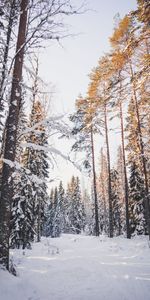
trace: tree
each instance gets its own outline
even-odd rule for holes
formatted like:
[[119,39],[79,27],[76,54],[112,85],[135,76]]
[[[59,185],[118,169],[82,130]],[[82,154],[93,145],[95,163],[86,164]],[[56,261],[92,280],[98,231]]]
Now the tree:
[[60,208],[60,219],[61,229],[61,233],[65,231],[65,190],[64,190],[62,181],[61,180],[58,188],[58,201]]
[[[10,238],[11,240],[10,244],[13,248],[17,247],[17,248],[21,247],[25,248],[29,246],[30,240],[30,232],[33,232],[30,221],[32,220],[31,213],[31,208],[29,195],[27,192],[28,188],[30,191],[30,181],[23,168],[18,170],[15,170],[14,174],[13,187],[13,197],[11,213],[10,232]],[[26,140],[22,133],[27,127],[27,118],[25,112],[24,103],[22,103],[19,114],[18,130],[17,134],[16,151],[16,162],[21,165],[24,153],[23,148],[21,144]]]
[[82,202],[80,186],[79,179],[80,178],[72,176],[71,183],[70,181],[69,188],[69,192],[70,196],[68,200],[69,200],[67,211],[67,219],[68,217],[67,223],[68,229],[70,233],[75,233],[79,234],[84,229],[85,223],[85,216],[84,207]]
[[144,207],[144,200],[145,194],[144,185],[144,181],[140,174],[137,164],[134,162],[133,162],[130,169],[130,176],[129,180],[130,186],[130,218],[132,233],[137,234],[144,234],[145,232],[145,226]]
[[119,23],[117,28],[115,30],[111,39],[111,42],[114,47],[118,47],[119,44],[120,49],[119,49],[121,54],[124,59],[124,63],[122,63],[126,66],[127,70],[130,80],[130,87],[132,95],[134,110],[135,115],[137,124],[137,133],[138,141],[140,149],[140,154],[142,165],[142,170],[144,175],[145,189],[146,193],[145,202],[145,209],[146,219],[149,236],[150,238],[150,218],[149,195],[148,177],[147,172],[147,165],[145,153],[145,148],[144,146],[142,130],[140,114],[138,94],[138,85],[137,66],[135,63],[134,64],[136,51],[139,44],[139,40],[136,36],[136,31],[134,26],[133,17],[130,15],[126,15]]
[[13,200],[11,212],[10,233],[10,246],[14,248],[18,248],[22,247],[24,249],[30,247],[31,247],[31,241],[33,241],[33,238],[35,234],[35,231],[33,225],[33,216],[32,214],[33,212],[31,199],[33,190],[32,189],[32,182],[30,178],[26,173],[22,171],[21,173],[16,173],[17,176],[14,182],[14,189],[15,193],[13,197]]
[[[33,227],[37,233],[37,241],[41,241],[40,240],[42,225],[42,219],[44,211],[44,206],[47,200],[48,195],[47,194],[47,186],[45,181],[48,177],[48,160],[46,152],[47,146],[48,144],[46,130],[44,125],[39,124],[44,120],[45,116],[41,102],[34,100],[32,110],[30,118],[30,126],[32,129],[36,124],[36,130],[31,131],[31,132],[27,138],[27,145],[24,162],[24,166],[28,169],[30,173],[33,177],[32,184],[32,192],[30,200],[32,204],[32,211]],[[34,175],[39,181],[34,180]]]
[[96,179],[95,160],[94,139],[94,134],[96,130],[94,120],[95,122],[93,112],[95,115],[95,111],[93,109],[88,97],[84,100],[81,96],[76,102],[77,111],[75,115],[71,117],[71,119],[74,123],[75,124],[72,132],[74,134],[72,135],[77,135],[78,139],[76,143],[73,146],[73,150],[77,151],[86,150],[87,157],[88,158],[84,160],[84,167],[89,170],[92,171],[93,183],[94,200],[95,222],[95,235],[99,237],[99,224],[98,207],[97,190]]
[[148,27],[150,24],[150,8],[149,1],[147,0],[137,0],[138,6],[138,8],[134,13],[137,17],[138,20],[143,23]]
[[112,201],[113,213],[113,217],[114,233],[117,235],[121,235],[122,228],[121,211],[121,202],[119,196],[119,187],[118,172],[114,169],[111,170],[111,175],[112,193]]
[[59,237],[61,233],[61,216],[60,205],[61,205],[59,200],[60,200],[58,196],[58,191],[57,186],[54,191],[54,196],[53,211],[54,209],[53,215],[53,219],[52,232],[51,237]]
[[46,214],[46,218],[44,226],[44,232],[46,236],[57,237],[59,237],[62,232],[65,232],[65,208],[66,210],[65,203],[65,192],[63,186],[62,181],[60,181],[58,189],[56,186],[55,190],[51,189],[50,197],[48,203],[47,202]]
[[54,190],[52,187],[49,198],[48,197],[47,202],[45,206],[45,221],[43,225],[43,234],[47,237],[52,236],[53,234],[53,220],[55,211],[54,210]]
[[[9,1],[5,0],[3,4],[4,6],[1,7],[1,16],[3,16],[4,22],[3,24],[1,21],[1,26],[3,30],[3,33],[4,37],[2,37],[0,41],[2,45],[1,44],[0,50],[2,57],[0,64],[1,62],[1,70],[0,91],[0,138],[0,142],[2,143],[1,147],[3,148],[4,138],[5,133],[4,126],[4,111],[5,107],[4,102],[7,100],[4,97],[5,92],[7,84],[6,84],[8,64],[8,58],[10,47],[12,35],[13,28],[16,23],[16,20],[18,16],[18,2],[17,0]],[[6,28],[6,33],[4,29],[4,28]]]
[[1,197],[0,232],[0,257],[1,263],[9,270],[9,234],[10,210],[13,193],[13,185],[11,177],[13,173],[15,164],[16,140],[17,136],[17,131],[21,98],[22,74],[25,48],[29,50],[34,44],[34,48],[41,43],[44,39],[50,40],[54,39],[59,40],[60,36],[63,37],[60,32],[59,37],[56,32],[58,28],[62,27],[62,16],[68,16],[77,13],[77,12],[71,4],[71,2],[66,0],[62,1],[52,0],[53,1],[46,0],[42,1],[32,1],[30,6],[28,0],[22,0],[19,4],[19,26],[17,38],[17,42],[14,60],[13,74],[9,106],[9,110],[6,125],[5,143],[4,152],[4,162],[2,172],[2,186]]
[[[18,121],[21,96],[21,88],[20,84],[22,79],[22,75],[24,52],[24,48],[26,36],[27,13],[28,0],[22,0],[20,8],[22,13],[20,16],[18,35],[15,60],[14,64],[13,77],[11,91],[10,101],[9,112],[6,124],[6,136],[5,140],[4,161],[2,173],[2,186],[0,204],[1,209],[0,216],[0,263],[4,265],[9,270],[9,241],[10,229],[9,231],[10,223],[10,210],[13,193],[12,174],[14,167],[13,163],[15,160],[16,143],[17,133],[17,129]],[[12,165],[10,166],[10,161]]]
[[108,126],[108,110],[109,102],[111,95],[110,85],[111,85],[110,77],[111,73],[110,63],[110,59],[108,55],[106,55],[99,60],[98,65],[92,72],[90,76],[91,80],[90,89],[92,93],[91,98],[90,96],[91,102],[95,104],[94,105],[93,109],[99,113],[103,119],[102,126],[104,129],[106,147],[107,159],[108,179],[107,184],[108,182],[108,189],[109,209],[109,235],[112,239],[113,235],[113,219],[112,210],[111,189],[111,178],[110,169],[111,171],[110,160],[109,138],[108,131],[109,131]]
[[116,168],[118,175],[118,193],[120,205],[121,210],[120,211],[121,221],[121,225],[122,229],[121,233],[124,233],[126,230],[126,212],[125,197],[124,176],[124,167],[123,163],[122,150],[120,145],[118,148],[117,157]]
[[108,178],[107,159],[103,148],[101,148],[100,157],[100,173],[98,179],[98,185],[97,183],[98,189],[99,200],[100,212],[100,224],[101,232],[103,232],[106,234],[108,234],[109,230],[109,226],[108,205],[108,183],[107,185]]

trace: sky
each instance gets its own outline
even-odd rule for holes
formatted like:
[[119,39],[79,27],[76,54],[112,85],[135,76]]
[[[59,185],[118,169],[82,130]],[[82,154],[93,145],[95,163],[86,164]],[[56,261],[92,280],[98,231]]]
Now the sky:
[[[109,51],[109,38],[112,34],[114,26],[114,17],[118,12],[121,18],[122,17],[131,10],[136,8],[136,0],[88,0],[86,6],[89,10],[83,14],[72,16],[65,19],[70,36],[62,40],[60,45],[54,41],[40,53],[40,75],[44,81],[51,83],[55,86],[55,92],[51,105],[52,113],[57,114],[66,113],[70,113],[74,111],[75,101],[80,93],[84,96],[86,94],[89,81],[89,77],[88,76],[92,69],[92,68],[96,66],[99,58],[105,53]],[[72,173],[76,172],[72,166],[66,162],[62,162],[61,166],[57,167],[56,173],[56,177],[60,179],[65,176],[67,181]],[[74,0],[75,3],[80,6],[83,0]],[[63,144],[58,145],[62,150]]]

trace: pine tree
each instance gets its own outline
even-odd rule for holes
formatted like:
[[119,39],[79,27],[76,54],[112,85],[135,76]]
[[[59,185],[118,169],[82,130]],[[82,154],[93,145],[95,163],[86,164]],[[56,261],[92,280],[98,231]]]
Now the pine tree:
[[93,108],[93,103],[91,102],[89,97],[88,97],[84,99],[81,97],[77,99],[76,104],[77,111],[75,115],[71,116],[71,119],[74,123],[74,127],[72,133],[77,136],[77,140],[73,146],[73,150],[78,151],[85,151],[86,155],[86,158],[83,163],[84,164],[84,168],[88,170],[92,175],[93,183],[94,207],[95,223],[95,235],[99,237],[99,219],[98,206],[97,191],[96,178],[95,157],[95,156],[94,134],[97,130],[95,122],[96,116],[95,104]]
[[140,22],[144,23],[147,27],[150,25],[150,5],[148,0],[137,0],[138,5],[138,9],[139,10],[135,11],[135,14]]
[[110,58],[107,54],[99,60],[98,65],[92,72],[90,76],[91,81],[90,86],[90,91],[92,91],[92,95],[91,100],[92,104],[94,103],[93,109],[97,111],[103,121],[100,124],[104,129],[106,148],[107,159],[108,179],[107,181],[108,185],[108,191],[109,211],[109,235],[112,239],[113,235],[113,218],[112,211],[111,190],[111,176],[110,172],[111,166],[110,155],[109,134],[108,120],[109,106],[109,102],[111,95],[111,88],[110,90],[111,84],[111,75],[112,71],[110,65]]
[[[134,25],[134,20],[131,14],[125,16],[119,23],[117,28],[115,30],[111,40],[112,45],[118,48],[119,44],[119,49],[121,53],[124,58],[124,62],[123,63],[126,68],[130,81],[130,90],[132,95],[133,105],[134,112],[137,126],[136,130],[139,146],[142,171],[144,175],[145,191],[146,195],[145,200],[145,211],[147,227],[149,234],[150,239],[150,213],[149,196],[148,175],[147,168],[147,164],[145,152],[144,137],[143,139],[142,125],[140,111],[140,104],[138,90],[140,86],[138,78],[139,78],[143,75],[143,71],[136,72],[139,70],[138,63],[135,63],[137,57],[139,54],[138,47],[139,43],[139,39],[137,36],[138,32]],[[146,63],[148,67],[148,62],[146,58]],[[147,74],[148,69],[147,67],[146,72]]]

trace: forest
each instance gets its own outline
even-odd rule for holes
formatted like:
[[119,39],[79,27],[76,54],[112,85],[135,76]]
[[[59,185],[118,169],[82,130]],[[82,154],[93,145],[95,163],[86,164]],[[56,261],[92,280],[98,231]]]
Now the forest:
[[[40,243],[43,238],[61,239],[62,235],[97,237],[99,239],[108,238],[112,241],[119,237],[126,243],[138,236],[147,239],[149,246],[150,234],[150,95],[149,85],[150,63],[150,3],[146,0],[137,0],[137,8],[127,14],[122,18],[116,14],[112,34],[109,38],[110,50],[98,59],[97,65],[93,66],[90,71],[88,88],[85,95],[79,94],[78,98],[74,99],[75,105],[74,112],[66,116],[60,115],[50,115],[50,101],[51,95],[47,92],[49,88],[39,74],[40,57],[37,53],[41,47],[46,48],[49,43],[59,42],[67,37],[64,29],[66,19],[73,15],[86,14],[86,10],[83,4],[78,7],[73,5],[71,0],[1,0],[0,5],[0,121],[0,268],[5,269],[16,276],[16,270],[11,258],[11,251],[18,249],[32,251],[33,243]],[[81,179],[76,173],[70,175],[70,180],[66,186],[63,180],[55,181],[51,176],[57,157],[66,160],[88,178],[89,186],[82,186]],[[71,145],[67,155],[52,145],[51,137],[56,135],[65,142],[69,140]],[[113,126],[118,128],[117,143],[118,147],[115,159],[112,154],[112,136],[115,145],[115,135]],[[104,141],[97,152],[97,142],[100,137]],[[39,298],[25,298],[29,299],[41,299]]]

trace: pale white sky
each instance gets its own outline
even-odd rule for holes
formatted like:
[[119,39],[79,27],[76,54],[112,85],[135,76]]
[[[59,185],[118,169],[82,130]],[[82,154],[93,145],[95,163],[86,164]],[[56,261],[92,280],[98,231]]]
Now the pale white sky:
[[[56,87],[56,93],[54,97],[52,106],[55,113],[72,112],[74,108],[75,99],[78,97],[79,93],[86,94],[87,88],[89,81],[88,75],[93,67],[95,67],[100,56],[109,50],[109,38],[112,34],[114,25],[114,16],[118,13],[122,17],[131,10],[136,8],[136,0],[88,0],[88,8],[92,9],[86,13],[66,18],[66,22],[69,26],[70,33],[78,34],[74,37],[68,37],[62,41],[62,48],[55,42],[54,42],[40,54],[40,75],[45,81],[53,83]],[[64,177],[69,178],[74,171],[74,168],[64,162],[60,165],[55,174],[59,178]],[[82,0],[74,0],[74,3],[81,4]],[[118,135],[114,138],[118,140]]]

